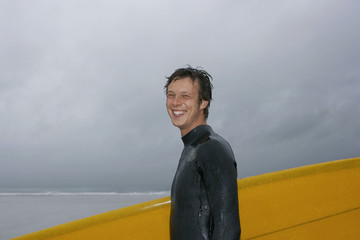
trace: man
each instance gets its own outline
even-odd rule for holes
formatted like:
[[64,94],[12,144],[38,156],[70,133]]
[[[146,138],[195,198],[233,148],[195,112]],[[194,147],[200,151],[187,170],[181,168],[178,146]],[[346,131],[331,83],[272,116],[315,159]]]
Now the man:
[[215,133],[207,123],[208,111],[212,97],[212,85],[210,81],[212,77],[204,70],[189,67],[176,70],[169,78],[165,86],[167,99],[166,106],[173,125],[179,127],[184,147],[171,188],[171,201],[170,234],[172,240],[201,240],[205,239],[220,240],[238,240],[240,236],[240,227],[237,190],[237,173],[236,164],[232,150],[228,142]]

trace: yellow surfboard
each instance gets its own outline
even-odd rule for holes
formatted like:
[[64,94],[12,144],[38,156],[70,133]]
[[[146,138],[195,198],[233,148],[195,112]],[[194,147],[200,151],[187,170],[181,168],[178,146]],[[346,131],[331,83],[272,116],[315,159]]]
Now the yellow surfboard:
[[[239,207],[242,232],[241,240],[274,240],[311,239],[318,240],[322,239],[331,240],[360,240],[360,158],[353,158],[297,168],[251,177],[238,180]],[[82,219],[12,239],[15,240],[40,240],[44,239],[61,240],[76,240],[103,239],[110,240],[114,239],[131,240],[139,239],[156,240],[169,239],[169,229],[170,197],[156,200],[135,205]]]

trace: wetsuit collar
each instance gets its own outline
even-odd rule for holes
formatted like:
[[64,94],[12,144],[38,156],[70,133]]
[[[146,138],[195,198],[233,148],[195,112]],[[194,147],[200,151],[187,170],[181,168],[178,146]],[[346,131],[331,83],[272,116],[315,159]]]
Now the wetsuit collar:
[[208,125],[200,125],[193,129],[188,133],[184,136],[183,135],[182,140],[184,144],[185,145],[189,145],[191,144],[204,134],[204,133],[212,130],[212,128]]

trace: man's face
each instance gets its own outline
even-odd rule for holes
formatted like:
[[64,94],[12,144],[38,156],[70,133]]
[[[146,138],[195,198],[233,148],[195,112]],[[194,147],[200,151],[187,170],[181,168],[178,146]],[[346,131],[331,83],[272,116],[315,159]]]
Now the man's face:
[[208,103],[207,101],[202,101],[202,103],[199,103],[198,85],[197,81],[193,82],[188,76],[187,78],[179,79],[172,81],[167,90],[167,98],[166,105],[168,113],[172,121],[173,125],[179,127],[181,131],[181,135],[184,136],[194,128],[200,125],[206,124],[205,118],[203,112]]

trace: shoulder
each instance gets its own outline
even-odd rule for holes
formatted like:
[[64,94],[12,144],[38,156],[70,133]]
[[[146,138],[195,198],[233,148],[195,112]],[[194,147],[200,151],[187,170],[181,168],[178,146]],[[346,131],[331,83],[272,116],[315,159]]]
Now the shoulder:
[[199,145],[199,149],[203,151],[210,151],[227,150],[231,149],[231,147],[230,145],[224,138],[217,134],[213,132],[211,133],[210,133],[206,139],[206,141],[201,142]]
[[200,168],[203,172],[204,177],[207,179],[219,177],[218,180],[226,178],[236,179],[237,173],[237,166],[233,152],[229,144],[225,139],[220,136],[216,134],[211,134],[207,140],[199,145],[197,151],[197,157],[198,163]]
[[199,144],[198,148],[198,152],[201,156],[207,160],[211,159],[215,160],[224,159],[234,160],[234,156],[230,145],[224,138],[214,132],[209,135],[208,139],[200,144]]

